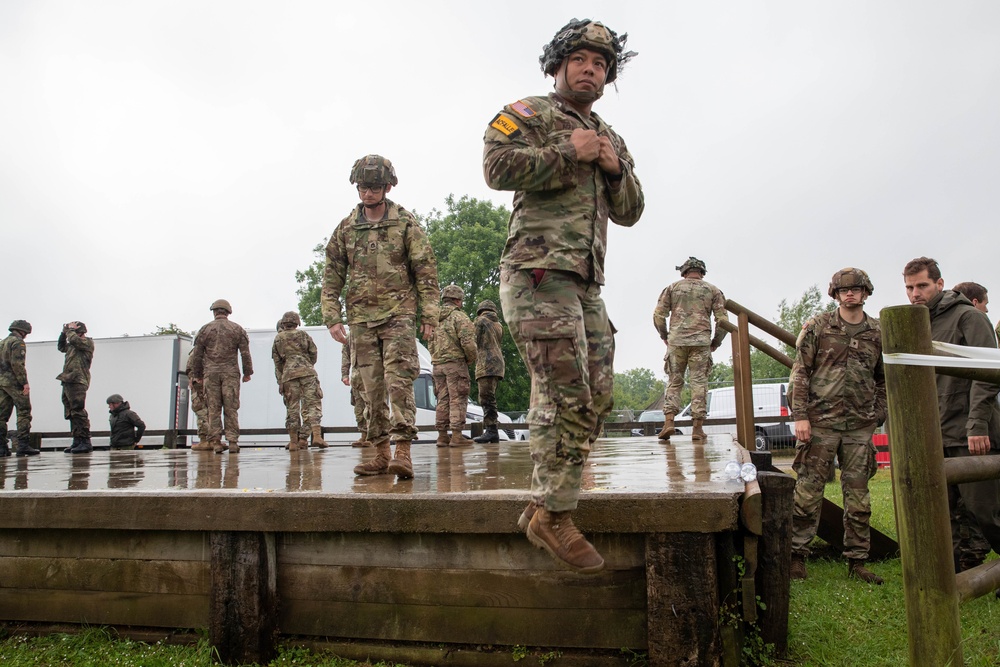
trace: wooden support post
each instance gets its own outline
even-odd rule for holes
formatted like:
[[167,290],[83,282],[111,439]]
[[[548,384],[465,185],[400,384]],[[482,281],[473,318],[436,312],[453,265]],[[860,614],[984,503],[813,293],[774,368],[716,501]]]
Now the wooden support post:
[[169,449],[176,449],[177,443],[178,434],[176,429],[169,429],[165,431],[163,441],[163,447]]
[[[739,341],[739,353],[738,358],[734,353],[735,403],[737,426],[737,440],[745,449],[755,449],[755,439],[753,393],[752,385],[753,381],[750,360],[749,329],[748,319],[746,313],[739,313],[738,318],[738,333],[734,338],[734,342]],[[739,372],[735,372],[738,364]]]
[[646,541],[647,620],[647,642],[650,667],[701,665],[719,665],[721,651],[721,642],[719,630],[719,592],[717,588],[715,541],[711,533],[647,534]]
[[[910,665],[963,665],[958,599],[956,587],[942,443],[934,368],[928,367],[885,364],[888,399],[888,419],[892,436],[892,479],[902,565]],[[931,349],[930,313],[925,306],[896,306],[883,309],[880,314],[884,352],[928,354]]]
[[276,563],[275,538],[274,533],[241,532],[214,532],[210,534],[211,577],[209,633],[211,643],[217,649],[222,664],[269,663],[276,655],[277,619]]
[[763,532],[759,545],[759,566],[756,577],[757,591],[766,607],[759,612],[759,623],[762,640],[766,643],[773,643],[778,655],[784,655],[787,650],[788,623],[790,592],[791,532],[795,479],[786,474],[758,470],[758,481],[762,490],[763,504]]

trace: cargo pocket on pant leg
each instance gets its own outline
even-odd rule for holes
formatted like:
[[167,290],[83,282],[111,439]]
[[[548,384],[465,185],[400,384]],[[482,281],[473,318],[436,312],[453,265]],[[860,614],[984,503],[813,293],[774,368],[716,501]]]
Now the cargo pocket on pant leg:
[[562,394],[566,387],[582,387],[582,379],[577,342],[577,321],[572,319],[535,319],[521,321],[519,329],[524,341],[528,364],[532,378],[532,403],[527,416],[527,424],[550,427],[555,423],[559,407],[564,402]]

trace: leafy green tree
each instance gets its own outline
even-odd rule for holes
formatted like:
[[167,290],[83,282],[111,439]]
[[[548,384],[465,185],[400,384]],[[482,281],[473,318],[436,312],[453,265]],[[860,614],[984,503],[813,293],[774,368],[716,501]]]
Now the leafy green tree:
[[182,329],[176,324],[171,322],[166,326],[156,326],[155,330],[148,335],[184,335],[194,337],[196,332],[189,332]]
[[325,240],[313,248],[313,252],[316,257],[315,261],[304,271],[296,271],[295,278],[299,286],[295,291],[298,298],[298,311],[304,325],[315,326],[323,324],[320,301],[325,261],[325,249],[327,241]]
[[637,368],[614,374],[614,406],[616,410],[630,409],[634,411],[642,411],[664,393],[665,383],[656,378],[652,370],[645,368]]

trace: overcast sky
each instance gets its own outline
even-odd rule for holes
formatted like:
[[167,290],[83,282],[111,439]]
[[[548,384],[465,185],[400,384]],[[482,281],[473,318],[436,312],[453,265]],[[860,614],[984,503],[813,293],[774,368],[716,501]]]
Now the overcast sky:
[[216,297],[232,301],[234,320],[249,328],[269,327],[296,304],[294,272],[313,261],[312,249],[358,201],[347,179],[353,160],[372,152],[391,158],[401,181],[390,197],[416,213],[442,207],[449,192],[510,206],[511,194],[488,190],[481,172],[482,137],[487,124],[505,103],[552,90],[536,61],[543,46],[570,17],[592,17],[629,36],[629,46],[639,53],[594,108],[628,143],[646,194],[646,211],[637,226],[610,231],[605,299],[619,332],[617,370],[646,366],[662,373],[662,346],[650,320],[660,290],[679,276],[673,268],[692,254],[708,262],[708,278],[731,298],[773,319],[781,298],[796,299],[813,283],[825,288],[833,271],[850,264],[869,270],[876,287],[868,312],[905,301],[900,268],[923,253],[939,259],[947,286],[970,279],[1000,291],[996,221],[1000,188],[1000,2],[548,2],[531,4],[531,14],[513,6],[471,2],[96,2],[0,1],[0,262],[4,277],[0,319],[27,318],[34,326],[33,340],[55,339],[63,321],[84,320],[95,337],[144,334],[171,321],[192,330],[210,319],[208,307]]

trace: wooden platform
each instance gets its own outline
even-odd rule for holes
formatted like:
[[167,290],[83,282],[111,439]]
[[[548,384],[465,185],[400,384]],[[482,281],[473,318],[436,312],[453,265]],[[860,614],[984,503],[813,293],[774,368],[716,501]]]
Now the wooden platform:
[[[719,622],[720,610],[738,586],[732,556],[743,551],[738,509],[745,484],[726,478],[723,467],[740,453],[730,437],[714,436],[703,446],[678,437],[668,446],[649,438],[599,440],[587,464],[576,522],[606,558],[607,570],[593,577],[564,571],[520,534],[515,522],[527,502],[531,467],[527,443],[513,442],[456,449],[414,444],[414,480],[400,481],[391,476],[354,477],[352,467],[374,453],[344,445],[292,454],[280,448],[245,448],[237,455],[168,450],[71,455],[48,451],[37,457],[0,459],[0,620],[180,628],[207,628],[225,660],[266,656],[270,634],[335,640],[344,655],[431,664],[508,664],[516,645],[560,651],[564,664],[629,665],[629,654],[647,652],[650,665],[731,664],[732,635]],[[225,644],[267,616],[254,641]]]

